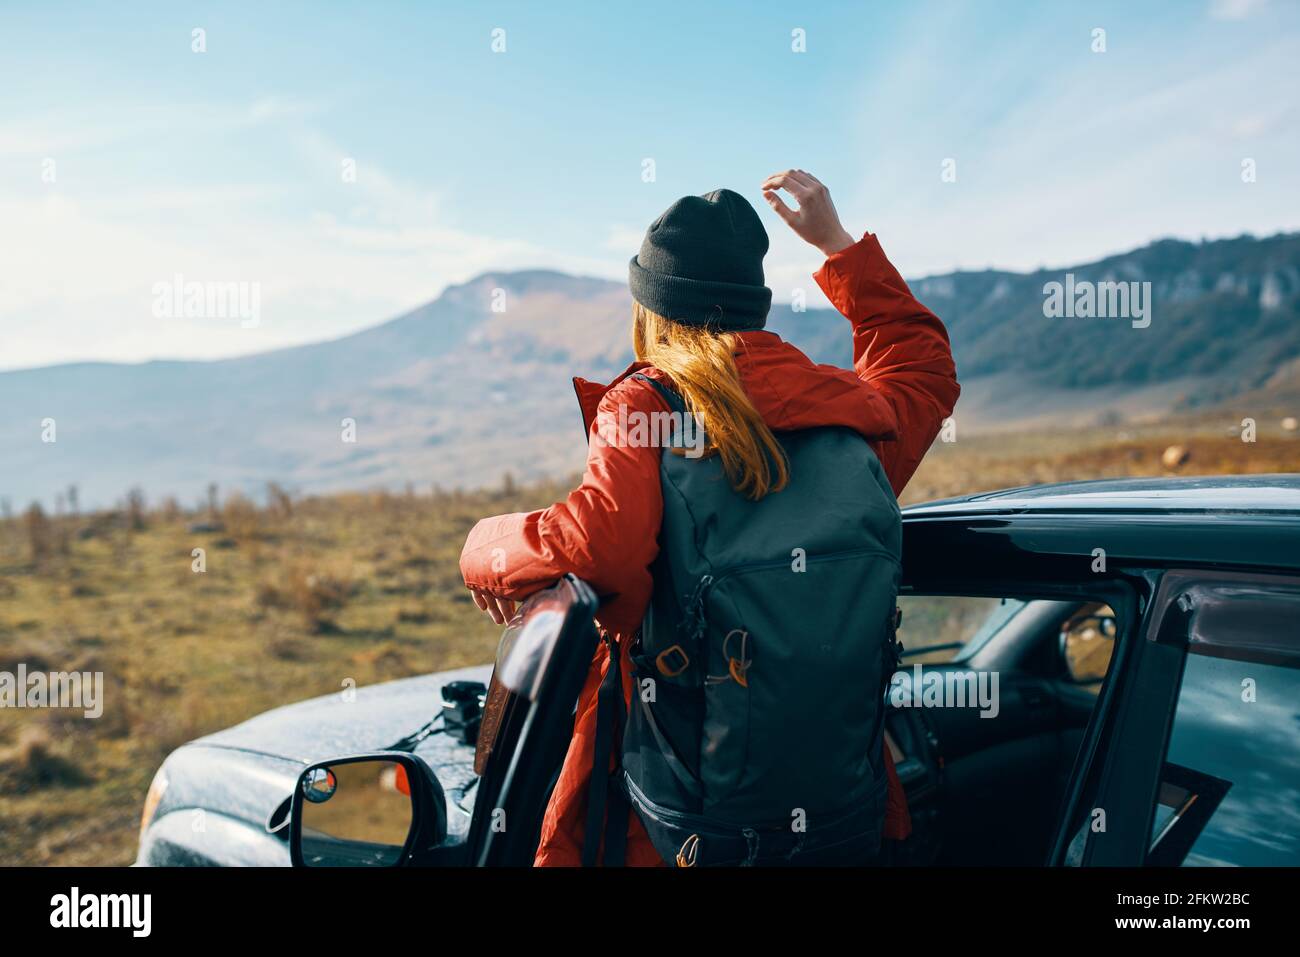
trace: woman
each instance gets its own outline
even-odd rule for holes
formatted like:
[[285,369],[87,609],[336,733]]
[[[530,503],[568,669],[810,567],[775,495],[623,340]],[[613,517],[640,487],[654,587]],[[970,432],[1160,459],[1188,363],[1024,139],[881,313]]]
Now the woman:
[[[825,185],[803,170],[786,170],[763,181],[763,196],[780,218],[828,258],[813,278],[853,328],[854,372],[817,364],[763,327],[772,294],[763,284],[762,260],[769,242],[758,215],[741,196],[726,190],[680,200],[654,222],[630,268],[636,361],[609,386],[574,379],[590,441],[583,483],[563,501],[541,511],[484,518],[469,534],[460,562],[464,579],[479,607],[501,625],[513,615],[516,602],[570,572],[589,582],[603,600],[597,618],[608,642],[598,650],[580,698],[571,744],[544,821],[537,865],[574,865],[581,863],[600,687],[616,647],[625,702],[631,701],[632,681],[628,655],[652,598],[665,511],[659,447],[617,440],[621,423],[670,411],[677,395],[703,428],[708,450],[739,497],[755,502],[781,495],[793,477],[777,435],[837,426],[869,443],[895,497],[913,473],[960,394],[943,323],[914,298],[870,232],[857,241],[843,228]],[[911,830],[903,794],[886,751],[883,763],[889,779],[883,835],[900,840]],[[631,865],[663,864],[636,813],[627,828],[626,862]],[[785,205],[780,189],[798,201],[797,210]]]

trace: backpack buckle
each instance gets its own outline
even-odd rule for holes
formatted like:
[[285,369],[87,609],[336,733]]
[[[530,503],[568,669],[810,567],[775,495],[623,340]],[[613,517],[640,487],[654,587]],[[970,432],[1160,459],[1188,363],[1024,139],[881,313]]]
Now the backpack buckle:
[[[690,664],[690,658],[679,644],[674,645],[660,653],[655,660],[656,666],[662,675],[669,678],[679,676]],[[674,666],[680,660],[680,665]]]
[[[748,632],[743,629],[733,629],[724,639],[722,652],[728,661],[728,671],[731,677],[737,684],[747,688],[747,671],[753,661],[746,657],[748,643]],[[739,635],[739,657],[732,656],[729,652],[728,647],[733,635]]]
[[676,865],[680,868],[696,866],[700,839],[698,834],[692,834],[686,839],[676,856]]

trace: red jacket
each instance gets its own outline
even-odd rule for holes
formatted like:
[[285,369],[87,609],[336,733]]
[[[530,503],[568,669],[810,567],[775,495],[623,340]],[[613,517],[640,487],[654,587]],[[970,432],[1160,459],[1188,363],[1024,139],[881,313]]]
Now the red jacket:
[[[869,232],[859,242],[829,257],[814,277],[834,306],[852,322],[855,372],[814,363],[796,348],[766,330],[740,333],[736,360],[744,389],[768,425],[776,431],[831,425],[852,427],[871,442],[897,495],[907,483],[960,394],[947,335],[941,321],[917,301]],[[641,623],[653,587],[649,568],[656,555],[662,508],[659,468],[660,448],[593,440],[582,482],[566,499],[543,510],[497,516],[480,521],[468,535],[460,562],[466,584],[512,600],[522,598],[570,572],[589,582],[602,598],[597,620],[625,649]],[[573,735],[560,778],[545,814],[537,865],[576,865],[580,861],[595,725],[597,690],[609,661],[602,643],[580,696]],[[594,427],[616,431],[620,413],[666,411],[657,390],[629,376],[636,371],[667,381],[661,371],[636,362],[608,386],[574,379],[588,435]],[[889,787],[884,835],[901,840],[911,830],[904,796],[886,748]],[[628,865],[663,864],[633,813],[627,850]],[[622,663],[625,696],[631,697],[631,678],[626,657]]]

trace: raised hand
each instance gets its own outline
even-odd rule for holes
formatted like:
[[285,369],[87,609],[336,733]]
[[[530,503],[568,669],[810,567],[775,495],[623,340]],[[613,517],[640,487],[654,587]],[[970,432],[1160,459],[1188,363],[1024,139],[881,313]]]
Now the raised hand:
[[[855,240],[843,227],[826,186],[805,170],[792,169],[769,176],[762,184],[763,195],[769,204],[796,234],[828,256],[853,244]],[[791,209],[776,192],[784,188],[798,203],[798,209]]]

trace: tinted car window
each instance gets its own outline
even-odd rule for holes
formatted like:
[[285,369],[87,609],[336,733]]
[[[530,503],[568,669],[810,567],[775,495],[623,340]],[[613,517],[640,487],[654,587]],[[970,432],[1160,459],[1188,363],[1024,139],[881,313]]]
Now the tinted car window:
[[1300,667],[1294,614],[1300,593],[1289,588],[1237,589],[1211,593],[1189,647],[1151,833],[1150,863],[1197,865],[1300,865]]
[[980,643],[997,630],[1027,604],[1019,599],[954,596],[900,595],[897,603],[902,613],[898,636],[905,646],[907,663],[937,663],[949,661],[967,648]]

